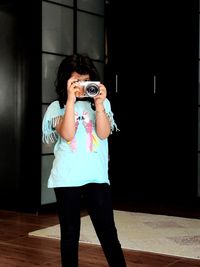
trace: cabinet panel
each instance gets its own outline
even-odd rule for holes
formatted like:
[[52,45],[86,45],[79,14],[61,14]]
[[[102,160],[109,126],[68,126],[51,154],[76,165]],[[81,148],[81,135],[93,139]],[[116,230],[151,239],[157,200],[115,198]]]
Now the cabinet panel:
[[[195,100],[197,96],[198,72],[198,17],[197,0],[186,4],[167,1],[161,5],[160,1],[142,2],[136,1],[132,9],[127,6],[120,6],[112,0],[107,10],[108,40],[108,61],[106,81],[111,92],[110,96],[115,116],[121,132],[110,137],[110,176],[112,183],[114,196],[131,199],[138,198],[190,198],[195,196],[197,187],[196,180],[196,157],[195,153],[196,143],[196,126],[195,122],[196,112]],[[118,20],[121,13],[127,14],[124,20]],[[115,87],[116,73],[118,78],[118,88],[117,93]],[[126,34],[125,28],[129,28],[129,35]]]

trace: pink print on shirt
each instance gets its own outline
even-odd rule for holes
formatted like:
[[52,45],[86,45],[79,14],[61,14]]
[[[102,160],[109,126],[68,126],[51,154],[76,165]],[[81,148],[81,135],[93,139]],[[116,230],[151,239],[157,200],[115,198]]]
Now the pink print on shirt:
[[[94,131],[93,130],[93,123],[91,119],[90,120],[89,112],[85,111],[84,110],[81,116],[78,116],[78,114],[76,111],[75,116],[75,125],[76,129],[78,128],[80,120],[81,122],[82,120],[83,125],[85,128],[87,134],[86,147],[86,148],[88,152],[92,152],[95,151],[98,145],[99,144],[98,139]],[[77,142],[75,138],[75,136],[73,139],[69,144],[73,152],[75,152],[77,148]]]

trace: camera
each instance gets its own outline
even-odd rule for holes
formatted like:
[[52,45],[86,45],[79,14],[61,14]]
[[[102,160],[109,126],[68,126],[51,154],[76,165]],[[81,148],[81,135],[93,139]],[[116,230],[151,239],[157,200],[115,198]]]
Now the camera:
[[80,84],[80,86],[82,86],[84,90],[84,96],[89,97],[93,97],[97,96],[100,92],[100,90],[99,86],[100,82],[98,81],[81,81]]

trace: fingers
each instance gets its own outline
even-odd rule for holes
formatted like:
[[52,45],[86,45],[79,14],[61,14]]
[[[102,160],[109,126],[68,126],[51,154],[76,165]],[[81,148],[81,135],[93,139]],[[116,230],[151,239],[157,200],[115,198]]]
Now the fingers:
[[79,80],[76,79],[78,78],[72,77],[68,80],[68,87],[74,88],[73,87],[78,85]]
[[79,85],[79,81],[78,80],[74,78],[70,78],[68,81],[68,89],[71,90],[69,89],[73,90],[72,89],[80,88]]
[[103,103],[106,98],[107,94],[107,92],[105,86],[101,85],[100,88],[100,93],[96,96],[94,98],[95,104]]
[[106,87],[105,86],[101,84],[100,87],[100,91],[99,95],[101,96],[106,97],[107,93]]
[[77,96],[78,98],[80,94],[80,88],[78,86],[77,81],[78,83],[77,79],[76,79],[72,77],[72,78],[69,79],[67,83],[68,98],[70,98],[71,100],[71,98],[75,100]]

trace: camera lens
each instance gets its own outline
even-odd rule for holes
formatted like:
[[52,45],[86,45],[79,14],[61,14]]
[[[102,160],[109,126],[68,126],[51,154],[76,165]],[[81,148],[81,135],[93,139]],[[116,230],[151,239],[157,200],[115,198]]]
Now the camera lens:
[[94,83],[89,83],[91,84],[88,84],[86,88],[86,92],[88,96],[93,97],[99,94],[99,86],[98,85]]

